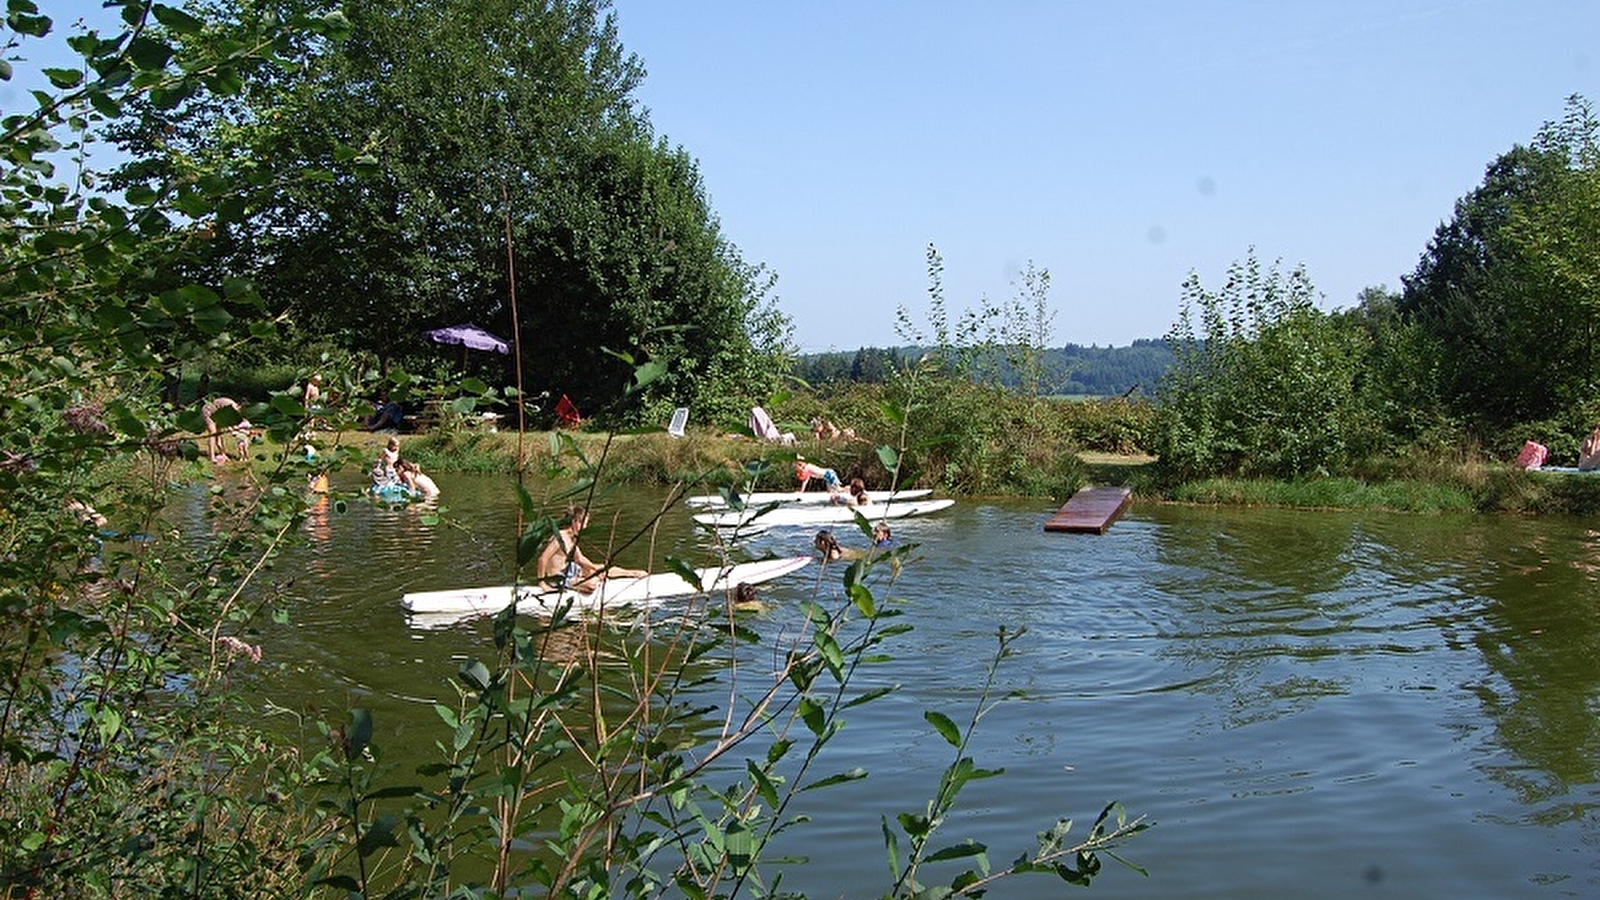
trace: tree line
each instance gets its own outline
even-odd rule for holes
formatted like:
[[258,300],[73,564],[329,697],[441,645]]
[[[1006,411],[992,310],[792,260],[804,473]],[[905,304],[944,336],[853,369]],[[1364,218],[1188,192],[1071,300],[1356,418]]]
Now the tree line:
[[[1041,350],[1039,358],[1042,372],[1040,390],[1048,396],[1093,397],[1151,395],[1173,363],[1173,355],[1165,339],[1139,339],[1124,347],[1070,344]],[[849,384],[883,384],[930,349],[916,346],[887,347],[863,347],[856,350],[798,354],[793,363],[792,377],[817,389]],[[1023,389],[1023,374],[1003,356],[996,362],[995,376],[999,384],[1014,391]]]
[[[582,409],[625,422],[655,418],[678,404],[734,412],[748,393],[773,388],[787,353],[788,319],[776,308],[768,273],[743,259],[716,222],[696,161],[657,133],[634,95],[645,68],[622,44],[605,0],[452,0],[424,3],[223,0],[209,6],[217,22],[337,14],[343,30],[337,37],[292,38],[284,56],[243,66],[226,91],[140,94],[105,131],[127,159],[104,183],[110,190],[156,195],[174,185],[248,186],[215,210],[192,209],[166,226],[188,236],[182,266],[151,274],[151,289],[189,281],[249,280],[264,315],[284,323],[286,335],[263,354],[314,364],[319,354],[387,377],[397,369],[414,374],[447,371],[454,354],[426,341],[424,331],[471,321],[520,344],[520,359],[473,356],[469,368],[505,385],[520,379],[529,393],[567,393]],[[635,366],[655,362],[659,378],[620,402]]]
[[1478,447],[1493,458],[1510,459],[1525,439],[1547,443],[1556,459],[1575,460],[1577,445],[1600,421],[1596,381],[1600,359],[1600,129],[1589,100],[1573,95],[1562,118],[1546,123],[1527,145],[1517,145],[1489,163],[1482,184],[1456,203],[1452,216],[1437,229],[1399,292],[1369,287],[1351,310],[1320,311],[1309,273],[1261,263],[1252,253],[1231,268],[1221,288],[1207,288],[1192,276],[1183,287],[1180,317],[1168,337],[1177,361],[1158,394],[1157,452],[1174,478],[1227,474],[1294,476],[1373,469],[1386,459],[1461,459]]

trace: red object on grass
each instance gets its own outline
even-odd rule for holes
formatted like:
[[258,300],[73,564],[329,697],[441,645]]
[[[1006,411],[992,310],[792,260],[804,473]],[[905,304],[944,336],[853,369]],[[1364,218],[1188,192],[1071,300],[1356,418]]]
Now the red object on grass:
[[583,418],[576,406],[572,402],[567,395],[563,394],[555,407],[555,411],[559,427],[567,428],[576,428],[581,425]]

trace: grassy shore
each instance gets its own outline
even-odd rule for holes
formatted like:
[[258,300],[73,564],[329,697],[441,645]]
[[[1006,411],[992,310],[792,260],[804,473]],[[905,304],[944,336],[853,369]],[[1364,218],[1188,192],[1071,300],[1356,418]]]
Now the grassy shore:
[[[1420,513],[1469,512],[1590,515],[1600,513],[1600,477],[1522,471],[1508,465],[1469,459],[1421,462],[1402,460],[1360,475],[1327,476],[1290,482],[1242,478],[1215,478],[1172,484],[1165,483],[1156,460],[1148,455],[1082,452],[1074,454],[1082,472],[1075,485],[1059,493],[1013,493],[1062,499],[1080,484],[1130,486],[1141,501],[1236,506],[1385,510]],[[889,474],[876,467],[874,449],[865,442],[823,444],[812,441],[786,448],[734,435],[691,432],[682,439],[659,432],[612,434],[584,432],[530,432],[520,436],[506,432],[438,430],[430,433],[400,436],[403,454],[420,462],[428,471],[493,473],[513,471],[520,459],[528,472],[541,472],[560,454],[571,465],[574,451],[592,464],[603,464],[605,480],[665,485],[680,483],[712,485],[743,482],[753,461],[767,462],[756,488],[783,489],[793,485],[789,464],[796,452],[843,471],[863,470],[871,487],[885,486]],[[325,438],[359,460],[373,459],[390,435],[345,431]],[[933,473],[922,472],[901,486],[930,487],[959,496],[963,491],[938,482]]]

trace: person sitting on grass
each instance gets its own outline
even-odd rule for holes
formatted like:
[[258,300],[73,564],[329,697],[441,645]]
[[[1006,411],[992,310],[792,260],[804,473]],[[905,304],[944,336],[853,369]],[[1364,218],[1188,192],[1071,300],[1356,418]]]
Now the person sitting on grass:
[[399,430],[403,421],[404,412],[402,406],[385,396],[379,399],[374,405],[374,414],[363,422],[363,428],[369,431]]

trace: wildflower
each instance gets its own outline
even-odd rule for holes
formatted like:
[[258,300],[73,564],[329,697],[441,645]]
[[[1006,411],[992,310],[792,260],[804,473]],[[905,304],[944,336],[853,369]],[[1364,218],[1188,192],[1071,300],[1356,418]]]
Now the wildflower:
[[252,645],[238,638],[231,636],[224,636],[219,639],[221,644],[231,656],[241,655],[248,656],[253,663],[260,663],[262,656],[262,648],[258,645]]
[[104,409],[98,404],[87,404],[80,406],[69,408],[62,412],[62,417],[68,427],[82,434],[108,434],[110,429],[103,419]]

